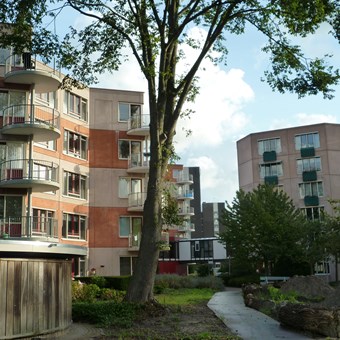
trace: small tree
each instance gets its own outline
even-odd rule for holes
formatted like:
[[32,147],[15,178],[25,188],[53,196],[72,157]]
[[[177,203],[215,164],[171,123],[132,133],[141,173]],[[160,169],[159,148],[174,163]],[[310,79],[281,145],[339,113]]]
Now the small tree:
[[255,270],[261,271],[270,276],[272,268],[283,257],[292,259],[301,257],[301,239],[305,218],[301,213],[294,205],[292,201],[285,192],[268,185],[259,185],[254,191],[246,193],[242,190],[238,191],[232,204],[228,204],[222,215],[222,222],[225,227],[225,231],[220,236],[222,242],[226,244],[227,249],[231,249],[233,256],[238,263],[247,263]]

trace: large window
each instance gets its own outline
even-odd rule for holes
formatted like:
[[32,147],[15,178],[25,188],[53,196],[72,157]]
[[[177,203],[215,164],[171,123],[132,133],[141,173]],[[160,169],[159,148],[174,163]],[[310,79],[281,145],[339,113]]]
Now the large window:
[[41,102],[48,105],[50,107],[54,108],[55,106],[55,92],[47,92],[45,93],[36,93],[36,99]]
[[295,146],[296,150],[299,150],[303,148],[313,147],[316,148],[320,147],[320,144],[319,133],[315,132],[317,133],[310,133],[298,135],[295,136]]
[[64,213],[63,216],[62,237],[64,238],[77,239],[86,240],[86,217],[81,215],[72,214]]
[[311,221],[318,220],[323,220],[324,216],[324,207],[307,207],[301,209],[304,214],[308,220],[313,220]]
[[140,141],[120,140],[119,141],[119,149],[118,156],[119,154],[119,159],[130,159],[136,162],[140,161],[141,157],[141,152],[142,144]]
[[54,211],[34,208],[33,211],[33,219],[32,232],[36,234],[46,234],[50,236],[58,236],[57,231],[57,225],[54,224]]
[[303,198],[306,196],[323,196],[324,194],[323,189],[323,185],[321,181],[320,182],[316,182],[302,183],[299,184],[300,197]]
[[82,120],[87,121],[87,100],[79,96],[65,90],[64,95],[64,100],[63,109],[64,113],[72,115]]
[[258,149],[259,155],[263,155],[264,152],[271,151],[281,152],[281,142],[280,138],[274,138],[270,139],[258,140]]
[[6,60],[11,54],[11,49],[7,48],[0,48],[0,65],[5,65],[6,61]]
[[135,104],[124,103],[120,102],[119,105],[119,121],[123,122],[127,122],[129,119],[130,118],[136,115],[140,115],[141,113],[141,105]]
[[142,179],[140,178],[120,177],[119,180],[119,198],[127,198],[130,193],[138,193],[142,192]]
[[122,237],[129,237],[130,233],[138,238],[140,234],[141,230],[142,222],[142,217],[121,216],[119,222],[119,236]]
[[297,173],[300,174],[305,171],[320,171],[321,169],[321,161],[320,157],[315,157],[313,158],[308,158],[298,159],[297,162]]
[[264,178],[268,176],[281,176],[283,175],[283,171],[282,162],[278,162],[274,163],[269,163],[261,164],[259,165],[260,169],[260,178]]
[[64,152],[70,155],[81,158],[82,159],[87,159],[87,137],[84,136],[64,129],[64,141],[63,146]]
[[87,178],[86,176],[70,172],[64,171],[63,181],[64,179],[63,193],[64,195],[69,196],[85,199],[87,198]]
[[136,264],[137,258],[138,257],[120,257],[120,275],[122,276],[131,275],[133,274],[133,270]]
[[3,110],[11,105],[11,109],[8,113],[9,117],[24,117],[25,109],[24,103],[25,105],[26,103],[26,92],[17,91],[1,90],[0,91],[0,116],[3,116]]
[[5,196],[1,195],[0,198],[0,217],[1,219],[5,218],[9,218],[16,219],[21,218],[22,214],[22,203],[23,197],[21,196]]

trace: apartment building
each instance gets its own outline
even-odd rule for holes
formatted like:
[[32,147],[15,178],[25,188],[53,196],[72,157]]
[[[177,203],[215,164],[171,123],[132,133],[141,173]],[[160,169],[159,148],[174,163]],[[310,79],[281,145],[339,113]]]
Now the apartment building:
[[[323,123],[262,132],[250,134],[237,142],[239,184],[240,188],[246,191],[251,191],[262,183],[270,183],[282,188],[292,199],[296,206],[304,212],[307,218],[312,220],[321,218],[323,211],[332,212],[328,199],[340,199],[340,124]],[[331,278],[334,278],[334,268],[328,264],[323,269],[330,274]]]

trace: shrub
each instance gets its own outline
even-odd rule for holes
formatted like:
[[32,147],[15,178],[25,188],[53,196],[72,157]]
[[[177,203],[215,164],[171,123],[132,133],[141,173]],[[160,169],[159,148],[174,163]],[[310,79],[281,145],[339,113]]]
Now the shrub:
[[211,276],[206,277],[186,276],[182,276],[174,274],[164,274],[160,275],[156,275],[155,282],[155,286],[154,293],[160,293],[164,291],[164,289],[170,288],[174,289],[185,288],[210,288],[214,290],[223,290],[224,286],[222,281],[219,277]]
[[252,275],[234,276],[230,276],[223,274],[222,273],[221,278],[225,286],[236,287],[240,287],[245,284],[254,283],[258,284],[260,283],[260,279],[259,275]]
[[108,301],[100,301],[95,303],[81,302],[73,303],[72,308],[72,317],[75,322],[83,322],[96,324],[107,327],[112,326],[123,327],[127,328],[132,326],[134,320],[136,320],[139,311],[141,307],[137,304],[125,303],[119,303]]
[[92,302],[96,301],[98,295],[100,291],[100,289],[97,285],[93,284],[84,284],[78,281],[73,281],[72,284],[72,301],[81,301]]
[[115,289],[105,288],[100,289],[99,298],[101,300],[110,300],[116,302],[122,302],[123,299],[125,295],[125,292],[116,290]]
[[99,276],[93,276],[89,277],[91,278],[90,282],[91,284],[95,284],[100,288],[105,288],[107,285],[107,279],[106,281],[105,277]]

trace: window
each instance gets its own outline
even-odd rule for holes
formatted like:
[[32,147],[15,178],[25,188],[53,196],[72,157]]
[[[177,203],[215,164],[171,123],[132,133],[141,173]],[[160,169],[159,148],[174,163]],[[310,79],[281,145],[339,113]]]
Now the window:
[[57,181],[56,170],[50,166],[48,166],[44,164],[40,164],[36,162],[34,162],[33,165],[33,172],[32,177],[33,179],[42,180]]
[[81,158],[82,159],[87,159],[87,137],[78,134],[67,130],[64,130],[64,141],[63,146],[64,152],[70,155]]
[[49,140],[51,141],[38,142],[34,142],[34,145],[40,147],[44,148],[49,150],[56,151],[56,140]]
[[3,110],[8,107],[10,107],[11,108],[5,111],[7,112],[6,116],[11,117],[24,117],[26,100],[26,92],[14,91],[0,90],[0,116],[3,116],[4,112]]
[[0,48],[0,65],[5,65],[6,61],[6,60],[11,54],[11,49],[9,48]]
[[64,238],[77,239],[86,240],[86,217],[81,215],[72,214],[64,213],[63,216],[62,237]]
[[136,115],[140,115],[141,113],[141,105],[125,103],[119,103],[119,121],[123,122],[127,122],[129,119],[130,118]]
[[65,171],[64,170],[64,176],[63,181],[64,179],[63,193],[64,195],[69,196],[85,199],[87,198],[87,189],[86,191],[87,183],[87,177],[83,175],[78,174]]
[[303,213],[306,217],[309,220],[313,220],[311,221],[318,220],[323,220],[324,216],[324,207],[307,207],[301,209]]
[[281,152],[281,142],[280,138],[273,138],[271,139],[259,140],[258,143],[258,149],[259,155],[263,155],[264,152],[271,151]]
[[57,229],[57,225],[54,224],[54,212],[50,210],[38,209],[34,208],[33,211],[33,219],[32,232],[35,234],[46,234],[50,236],[58,236]]
[[55,92],[47,92],[45,93],[36,93],[36,99],[41,102],[44,102],[44,104],[48,104],[48,106],[54,108],[55,106]]
[[69,114],[75,116],[79,119],[86,121],[87,121],[87,100],[81,97],[67,91],[65,91],[64,94],[64,100],[63,109],[64,113]]
[[295,137],[295,146],[296,150],[300,150],[301,148],[305,148],[312,147],[316,148],[320,147],[319,133],[307,133],[309,134],[305,134],[297,135]]
[[323,196],[324,194],[323,190],[323,186],[322,182],[312,182],[310,183],[300,183],[299,185],[300,197],[303,198],[306,196]]
[[0,198],[0,218],[12,218],[17,219],[22,217],[22,196],[5,196],[1,195]]
[[298,159],[297,162],[297,173],[300,174],[305,171],[320,171],[321,169],[321,161],[320,157],[315,157],[313,158],[308,158]]
[[122,237],[127,237],[131,234],[137,238],[139,238],[138,236],[140,235],[142,223],[142,217],[132,217],[126,216],[128,217],[120,217],[119,224],[119,236]]
[[122,276],[131,275],[133,274],[133,270],[136,264],[137,257],[120,257],[120,275]]
[[138,178],[121,177],[120,179],[119,177],[119,198],[127,198],[130,193],[138,193],[142,192],[142,179]]
[[72,261],[72,272],[74,276],[77,276],[82,277],[86,276],[86,269],[85,271],[86,266],[86,262],[84,258],[80,257],[78,258],[73,258]]
[[268,176],[281,176],[283,175],[283,171],[282,162],[278,162],[276,163],[272,163],[260,164],[260,178],[264,178]]
[[141,160],[141,150],[142,146],[140,141],[120,140],[119,141],[119,149],[118,156],[119,154],[119,159],[130,159],[133,161],[137,162]]

